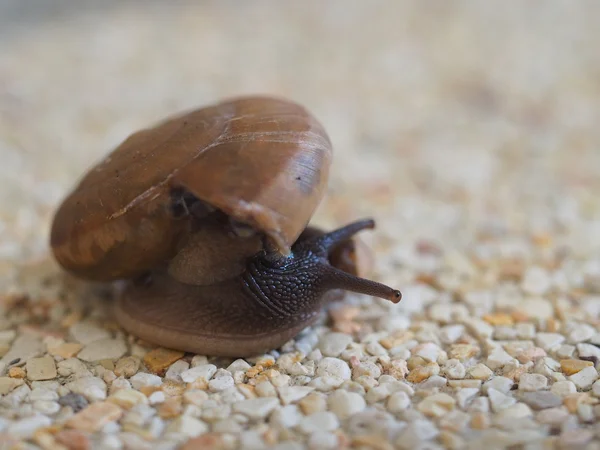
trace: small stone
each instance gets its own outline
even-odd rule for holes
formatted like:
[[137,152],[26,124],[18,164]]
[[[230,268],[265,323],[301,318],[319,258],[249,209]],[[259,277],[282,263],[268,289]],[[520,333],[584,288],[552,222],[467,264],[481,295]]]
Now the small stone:
[[548,391],[540,391],[538,392],[526,392],[521,395],[520,399],[525,403],[535,410],[539,410],[556,407],[562,405],[562,398],[552,392]]
[[351,379],[351,370],[347,363],[341,359],[330,357],[325,357],[318,363],[316,371],[316,375],[321,377],[326,376],[336,377],[341,380],[347,380]]
[[83,347],[80,343],[63,343],[53,347],[48,347],[48,353],[53,356],[59,356],[65,359],[71,358],[77,355]]
[[115,404],[107,402],[98,402],[90,405],[69,419],[66,424],[68,427],[92,433],[98,431],[110,422],[117,421],[123,414],[122,410]]
[[147,353],[144,357],[143,361],[149,371],[158,375],[164,375],[168,367],[183,357],[185,352],[159,347]]
[[548,380],[545,376],[538,374],[533,374],[525,373],[521,375],[519,381],[519,385],[518,389],[521,391],[536,391],[548,388],[547,387]]
[[346,348],[352,341],[352,336],[342,333],[335,332],[331,332],[324,335],[320,340],[318,346],[324,356],[329,357],[338,357]]
[[320,431],[312,433],[308,440],[308,448],[311,450],[330,450],[337,449],[339,445],[338,438],[336,434],[330,432]]
[[531,295],[542,295],[547,292],[551,285],[552,279],[546,270],[540,267],[534,267],[527,268],[521,286],[525,292]]
[[560,334],[556,333],[549,333],[541,332],[536,335],[535,340],[536,344],[547,352],[559,347],[564,341],[565,337]]
[[81,344],[86,345],[91,343],[95,341],[109,339],[111,336],[109,331],[91,322],[87,322],[79,322],[70,327],[70,333],[74,340]]
[[459,360],[455,359],[449,359],[444,365],[441,370],[442,374],[446,376],[451,379],[463,379],[466,374],[466,370],[463,364]]
[[53,379],[57,377],[57,371],[55,363],[53,358],[49,356],[45,356],[45,357],[29,359],[26,364],[27,374],[27,378],[32,381],[41,380],[46,380]]
[[493,373],[486,365],[480,363],[472,367],[468,371],[468,376],[474,379],[478,379],[483,381],[487,380],[492,377]]
[[226,371],[227,370],[233,374],[235,372],[240,371],[244,371],[244,372],[249,369],[250,369],[251,365],[246,362],[245,360],[241,359],[237,359],[227,367]]
[[190,368],[190,364],[186,361],[181,359],[171,365],[166,372],[165,379],[166,379],[178,382],[182,382],[181,373],[182,373]]
[[506,408],[498,412],[495,418],[498,422],[502,420],[507,419],[511,420],[520,419],[532,416],[533,414],[529,406],[524,403],[517,403],[514,405]]
[[448,352],[448,357],[450,358],[457,359],[462,362],[463,362],[475,356],[480,352],[479,347],[471,344],[452,344]]
[[448,380],[445,378],[437,375],[433,375],[419,385],[417,389],[421,390],[436,389],[440,389],[444,387],[448,384]]
[[593,438],[593,434],[591,430],[577,428],[564,431],[560,436],[558,441],[561,448],[568,449],[584,448]]
[[486,382],[483,386],[483,393],[487,392],[489,388],[493,388],[505,394],[509,392],[514,384],[513,380],[509,379],[508,377],[497,376]]
[[197,380],[201,380],[207,383],[217,371],[217,367],[212,364],[202,364],[191,368],[181,373],[182,380],[186,383],[191,383]]
[[24,381],[21,379],[16,379],[8,377],[0,377],[0,395],[5,395],[7,394],[17,387],[24,384]]
[[434,343],[428,342],[429,343],[424,343],[417,346],[412,350],[412,354],[416,356],[420,356],[422,358],[426,361],[431,362],[436,362],[442,350]]
[[275,388],[271,382],[267,380],[260,382],[255,385],[255,393],[260,397],[277,397],[277,392]]
[[72,392],[83,395],[87,399],[92,402],[106,399],[106,394],[107,388],[105,382],[99,378],[95,377],[83,377],[78,379],[65,385]]
[[395,443],[398,448],[405,449],[413,449],[423,445],[423,443],[435,438],[439,433],[439,431],[432,422],[425,420],[416,420],[407,425],[401,432]]
[[462,409],[466,409],[467,404],[473,397],[479,393],[479,388],[462,388],[458,390],[455,396],[459,407]]
[[543,424],[553,425],[556,426],[561,424],[569,417],[569,412],[565,408],[561,408],[555,407],[556,408],[551,408],[540,411],[537,415],[536,418],[537,421]]
[[162,384],[162,380],[159,376],[143,372],[139,372],[133,376],[129,380],[133,388],[139,390],[145,387],[150,386],[159,386]]
[[333,431],[337,429],[339,425],[339,421],[334,413],[325,411],[317,412],[303,418],[300,422],[298,427],[300,431],[306,434],[311,434],[320,431]]
[[19,367],[11,367],[8,372],[9,377],[13,378],[17,378],[21,379],[25,378],[26,374],[25,370],[23,368]]
[[314,413],[326,410],[327,405],[325,396],[319,393],[313,392],[299,401],[299,405],[302,411],[306,415],[310,415]]
[[88,376],[92,375],[83,362],[76,358],[71,358],[59,362],[57,366],[57,371],[60,376],[66,377],[73,376],[79,378]]
[[364,376],[376,379],[381,376],[381,370],[379,366],[373,362],[365,361],[353,366],[352,371],[352,376],[355,380],[362,376]]
[[204,391],[200,390],[188,390],[183,393],[183,398],[186,403],[192,404],[198,406],[202,406],[207,399],[209,398],[208,394]]
[[298,425],[302,419],[302,413],[297,405],[287,405],[280,409],[275,410],[270,417],[270,423],[275,427],[280,429],[285,430],[292,428]]
[[448,386],[459,389],[466,388],[474,388],[478,389],[482,386],[482,382],[481,380],[469,379],[464,379],[462,380],[448,380]]
[[92,448],[92,445],[87,435],[77,430],[72,430],[64,429],[57,432],[54,436],[57,442],[65,446],[70,450],[88,450]]
[[305,386],[282,386],[277,389],[279,396],[283,405],[287,405],[298,401],[302,399],[311,393],[314,389],[313,387]]
[[87,407],[89,403],[87,399],[83,396],[79,394],[71,392],[63,396],[58,399],[58,403],[62,406],[68,406],[76,413],[83,409]]
[[111,402],[125,409],[129,410],[134,406],[138,404],[148,404],[148,399],[145,395],[138,391],[133,389],[121,389],[108,397],[107,401]]
[[595,365],[590,361],[581,360],[573,359],[565,359],[560,361],[560,364],[562,372],[567,375],[571,375],[575,374],[579,372],[587,367],[592,367]]
[[6,430],[10,436],[26,439],[31,438],[38,429],[50,426],[52,422],[50,418],[43,415],[38,415],[34,416],[21,419],[9,425]]
[[571,330],[567,335],[567,342],[571,344],[575,344],[587,341],[593,337],[597,332],[595,328],[586,324],[578,323],[573,326]]
[[536,332],[535,325],[531,323],[519,323],[515,325],[515,329],[518,338],[523,339],[529,340],[534,338]]
[[577,389],[575,385],[572,381],[558,381],[553,384],[550,391],[559,396],[563,397],[577,392]]
[[118,360],[115,367],[114,372],[117,377],[124,377],[129,378],[136,374],[139,369],[140,365],[140,358],[133,356],[128,356]]
[[499,411],[515,404],[518,401],[514,398],[501,392],[495,389],[491,388],[488,391],[488,396],[492,410],[497,413]]
[[589,389],[592,385],[599,377],[598,373],[594,366],[590,366],[592,367],[587,367],[573,375],[569,376],[569,380],[573,382],[577,388],[582,389]]
[[165,393],[161,391],[157,391],[155,392],[154,392],[148,396],[148,400],[151,405],[154,405],[159,404],[165,402],[166,398]]
[[263,397],[265,398],[260,398],[244,400],[233,405],[233,410],[238,413],[243,414],[252,419],[261,419],[270,414],[273,410],[279,406],[279,401],[277,398],[269,397]]
[[406,378],[408,382],[419,383],[423,381],[434,375],[438,375],[440,370],[439,365],[433,362],[422,366],[418,366],[411,370]]
[[574,359],[576,349],[577,348],[573,345],[562,344],[556,351],[556,355],[558,358],[565,359]]
[[163,419],[172,419],[178,417],[182,414],[182,403],[180,397],[170,397],[165,399],[165,401],[158,406],[157,411],[159,416]]
[[327,399],[327,403],[330,411],[334,413],[341,421],[353,415],[362,411],[366,408],[366,403],[364,398],[360,395],[356,393],[343,390],[337,390],[330,395]]
[[84,346],[84,348],[78,353],[77,357],[83,361],[92,362],[97,362],[103,360],[116,360],[123,356],[127,351],[127,347],[124,341],[120,339],[103,339],[99,340],[96,340]]
[[486,314],[482,316],[482,319],[491,325],[496,326],[509,325],[513,325],[514,321],[513,317],[511,315],[504,313],[495,313],[491,314]]
[[514,363],[514,358],[509,355],[502,347],[497,347],[491,351],[487,359],[486,364],[491,370],[499,369],[509,364]]
[[440,427],[449,430],[456,432],[460,432],[464,430],[468,425],[471,420],[471,416],[464,412],[458,410],[454,410],[449,412],[442,417],[440,421]]
[[452,344],[456,342],[463,334],[465,329],[463,325],[448,325],[443,327],[440,331],[440,340],[445,344]]
[[443,393],[438,393],[427,397],[416,406],[418,410],[427,416],[432,417],[441,417],[445,415],[455,407],[456,400],[447,394]]
[[585,343],[581,343],[576,346],[580,358],[593,359],[599,362],[600,358],[600,347],[590,344]]
[[471,422],[470,424],[473,429],[479,430],[483,430],[489,428],[490,424],[490,420],[489,415],[484,412],[475,412],[471,417]]
[[235,384],[232,376],[220,376],[222,377],[215,378],[210,380],[208,385],[211,392],[219,392],[234,387]]
[[600,397],[600,380],[597,381],[592,384],[592,392],[594,396],[599,397]]
[[184,434],[188,438],[193,438],[205,433],[209,432],[209,427],[206,423],[202,421],[187,415],[184,415],[177,418],[170,423],[167,428],[168,432]]

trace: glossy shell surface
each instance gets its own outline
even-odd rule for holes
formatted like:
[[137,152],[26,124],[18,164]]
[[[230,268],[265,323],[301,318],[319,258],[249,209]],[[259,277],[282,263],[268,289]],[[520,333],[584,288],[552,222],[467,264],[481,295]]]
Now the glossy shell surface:
[[233,219],[247,224],[269,236],[282,253],[286,253],[309,222],[326,189],[332,150],[328,136],[317,120],[301,106],[289,101],[266,97],[247,97],[228,101],[181,115],[149,129],[133,134],[87,174],[60,207],[55,216],[51,233],[51,244],[56,258],[65,269],[80,277],[101,281],[133,277],[153,268],[174,256],[179,240],[189,232],[189,220],[174,218],[172,208],[174,189],[183,189],[202,201],[222,211]]

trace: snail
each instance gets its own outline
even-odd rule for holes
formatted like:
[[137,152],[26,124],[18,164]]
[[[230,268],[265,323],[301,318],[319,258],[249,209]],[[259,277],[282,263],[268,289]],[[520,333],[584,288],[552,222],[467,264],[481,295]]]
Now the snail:
[[89,171],[58,208],[52,224],[50,243],[55,258],[65,270],[78,277],[95,281],[129,280],[116,302],[116,319],[125,330],[151,343],[175,349],[216,356],[248,356],[279,347],[315,321],[323,307],[338,297],[341,289],[363,293],[398,302],[402,296],[399,291],[356,275],[352,263],[353,237],[359,231],[375,227],[373,220],[361,220],[327,233],[307,225],[326,189],[332,151],[330,140],[320,123],[303,107],[291,101],[267,97],[245,97],[226,101],[174,117],[130,136],[105,159]]

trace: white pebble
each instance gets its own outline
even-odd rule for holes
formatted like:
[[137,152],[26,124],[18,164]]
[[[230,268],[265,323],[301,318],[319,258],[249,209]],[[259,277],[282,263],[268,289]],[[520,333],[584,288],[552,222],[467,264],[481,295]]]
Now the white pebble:
[[308,441],[308,448],[311,450],[320,450],[337,449],[339,445],[338,441],[338,437],[334,434],[330,432],[322,431],[317,431],[311,435]]
[[260,419],[265,417],[269,414],[276,408],[279,406],[279,402],[278,398],[269,397],[250,399],[233,404],[233,410],[238,413],[244,414],[252,419]]
[[366,405],[365,399],[359,394],[342,390],[337,390],[328,396],[327,403],[330,411],[332,411],[339,419],[343,420],[365,409]]
[[160,391],[156,391],[151,394],[148,398],[150,404],[152,405],[159,404],[164,402],[166,398],[164,392]]
[[563,397],[577,392],[577,389],[575,385],[572,381],[558,381],[553,384],[551,388],[551,392],[559,396]]
[[334,413],[325,411],[316,412],[302,419],[298,427],[300,431],[306,434],[310,434],[319,431],[333,431],[337,429],[339,425],[339,421]]
[[79,378],[74,381],[67,384],[66,387],[72,392],[83,395],[85,397],[90,401],[98,401],[106,399],[107,395],[107,387],[104,381],[96,377],[82,377],[84,378]]
[[413,449],[423,445],[423,443],[436,437],[439,433],[439,431],[433,423],[427,420],[416,420],[413,422],[408,424],[400,434],[395,445],[402,449]]
[[336,357],[340,355],[352,341],[352,337],[346,334],[335,332],[324,334],[324,336],[320,339],[318,346],[322,354],[327,357]]
[[582,389],[586,389],[590,388],[595,381],[598,380],[599,376],[597,371],[594,366],[589,366],[578,372],[568,377],[570,381],[571,381],[575,384],[577,388]]
[[9,425],[6,430],[9,435],[20,438],[27,439],[32,437],[36,430],[45,427],[49,427],[52,422],[50,418],[43,415],[35,415],[37,416],[28,417],[20,420]]
[[199,379],[204,379],[207,383],[211,378],[217,371],[217,367],[212,364],[200,364],[189,369],[181,373],[180,375],[182,379],[185,383],[191,383]]
[[497,390],[493,388],[489,388],[487,394],[493,411],[497,412],[508,407],[513,405],[517,402],[516,399]]
[[143,387],[150,386],[159,386],[162,384],[162,380],[159,376],[143,372],[139,372],[130,378],[130,382],[134,389],[139,390]]
[[410,398],[406,392],[401,391],[397,391],[391,395],[388,399],[386,404],[387,410],[393,413],[398,413],[408,408],[411,404]]
[[325,376],[329,376],[336,377],[342,380],[349,380],[351,377],[351,370],[346,362],[337,358],[328,357],[324,358],[318,363],[316,371],[316,375],[321,377]]
[[235,385],[234,380],[232,376],[220,376],[222,377],[215,378],[209,381],[209,390],[212,392],[218,392],[223,391],[232,387]]
[[538,374],[532,374],[526,373],[521,375],[518,388],[521,391],[536,391],[546,389],[548,380],[544,375]]
[[198,436],[209,431],[209,426],[204,422],[190,416],[182,415],[177,418],[170,423],[167,428],[167,431],[182,434],[189,438],[197,437]]
[[165,375],[165,379],[176,381],[181,381],[181,373],[189,369],[190,365],[187,361],[180,359],[171,365],[167,371]]
[[306,386],[280,386],[278,390],[281,401],[283,405],[287,405],[295,402],[305,397],[314,390],[314,387]]

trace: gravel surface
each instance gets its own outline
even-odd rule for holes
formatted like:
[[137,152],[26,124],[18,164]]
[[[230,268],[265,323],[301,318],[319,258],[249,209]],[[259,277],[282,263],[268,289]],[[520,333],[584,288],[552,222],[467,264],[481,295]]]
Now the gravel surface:
[[[274,2],[118,3],[10,1],[0,4],[0,448],[45,449],[357,449],[600,449],[600,108],[599,3],[547,1],[506,5],[501,2]],[[280,349],[247,359],[230,360],[154,347],[122,332],[111,317],[112,287],[79,282],[64,275],[48,255],[47,238],[52,211],[82,172],[130,133],[167,115],[233,95],[258,92],[284,95],[305,104],[322,120],[336,148],[328,194],[313,221],[329,228],[363,216],[376,217],[378,229],[363,236],[375,253],[373,278],[402,289],[405,298],[399,305],[353,294]]]

